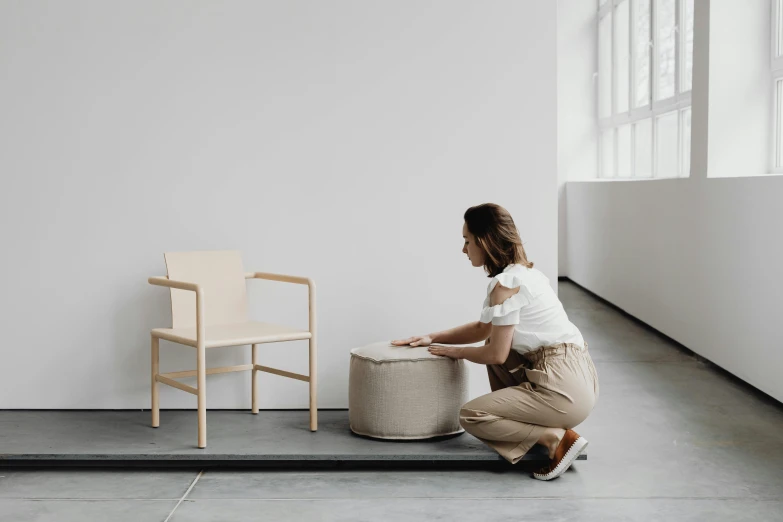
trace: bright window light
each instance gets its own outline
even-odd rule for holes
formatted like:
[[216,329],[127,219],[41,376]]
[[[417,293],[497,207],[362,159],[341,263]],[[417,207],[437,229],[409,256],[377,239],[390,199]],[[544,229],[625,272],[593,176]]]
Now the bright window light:
[[681,75],[681,92],[691,90],[692,84],[693,58],[693,36],[694,14],[694,0],[682,0],[684,11],[682,18],[684,26],[682,32],[683,40],[681,48],[683,49],[684,54],[681,58],[683,65]]
[[610,178],[670,178],[690,175],[690,113],[693,60],[693,27],[695,0],[609,0],[597,10],[598,44],[598,123],[601,137],[599,147],[600,176]]
[[775,107],[772,132],[774,137],[773,142],[771,166],[775,172],[783,174],[783,0],[775,0],[773,5],[774,13],[771,31],[773,36],[771,70],[773,81],[773,96]]
[[655,122],[656,130],[656,177],[664,178],[669,177],[677,177],[679,174],[678,147],[679,142],[678,135],[678,115],[677,110],[657,117]]
[[777,29],[776,33],[777,43],[777,56],[779,57],[783,56],[783,0],[777,0]]
[[645,107],[650,104],[650,75],[651,39],[650,30],[651,26],[650,7],[650,0],[633,0],[634,23],[632,29],[632,36],[634,48],[634,85],[635,93],[634,108]]
[[606,131],[601,134],[601,146],[602,150],[601,155],[601,171],[602,177],[609,178],[615,177],[614,158],[614,130],[612,129]]
[[689,177],[690,173],[690,157],[691,125],[691,108],[688,108],[681,111],[680,122],[681,133],[680,156],[680,163],[681,165],[680,176],[685,177]]
[[649,117],[638,121],[634,125],[634,151],[635,177],[646,178],[652,177],[652,121]]
[[618,177],[628,178],[632,176],[632,160],[631,129],[631,125],[624,125],[617,128],[617,167],[616,171]]
[[776,141],[775,164],[775,168],[779,169],[783,167],[783,80],[778,80],[776,83],[776,105],[777,109],[776,114]]
[[599,117],[604,118],[610,116],[612,111],[612,34],[611,13],[601,19],[599,26],[599,86],[600,90],[599,101]]
[[676,28],[676,0],[657,0],[654,4],[656,5],[657,23],[657,42],[655,46],[657,59],[657,92],[656,101],[672,97],[675,93],[675,84]]
[[615,102],[615,112],[620,113],[627,112],[629,108],[630,64],[629,1],[625,1],[616,7],[614,15],[614,46],[615,90],[616,95]]

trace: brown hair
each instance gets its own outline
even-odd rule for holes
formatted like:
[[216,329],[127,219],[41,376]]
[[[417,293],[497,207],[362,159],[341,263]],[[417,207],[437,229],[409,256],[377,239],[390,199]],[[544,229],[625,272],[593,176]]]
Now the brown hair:
[[533,268],[533,263],[528,260],[518,231],[510,214],[506,209],[498,205],[490,203],[486,203],[469,208],[463,216],[469,232],[475,237],[475,241],[485,254],[484,268],[490,278],[502,273],[507,266],[513,264],[520,264],[528,268]]

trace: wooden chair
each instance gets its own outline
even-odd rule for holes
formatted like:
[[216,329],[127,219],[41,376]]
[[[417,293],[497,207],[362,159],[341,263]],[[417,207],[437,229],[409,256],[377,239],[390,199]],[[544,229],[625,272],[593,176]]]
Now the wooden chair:
[[[310,431],[317,431],[316,326],[316,303],[315,286],[312,279],[279,274],[244,272],[240,253],[236,251],[206,251],[202,252],[177,252],[164,254],[168,277],[150,277],[148,283],[171,288],[172,328],[156,328],[151,331],[152,386],[151,393],[152,427],[159,427],[159,406],[158,383],[162,383],[196,395],[198,406],[198,448],[206,448],[206,375],[227,372],[252,371],[252,414],[258,414],[257,385],[257,372],[265,372],[309,383]],[[272,324],[248,321],[246,279],[261,279],[305,285],[309,287],[309,330],[303,331]],[[309,339],[309,376],[297,374],[257,364],[258,344]],[[196,348],[196,370],[159,374],[159,343],[162,339]],[[252,364],[207,369],[205,362],[206,349],[252,344]],[[197,376],[197,384],[195,388],[174,379]]]

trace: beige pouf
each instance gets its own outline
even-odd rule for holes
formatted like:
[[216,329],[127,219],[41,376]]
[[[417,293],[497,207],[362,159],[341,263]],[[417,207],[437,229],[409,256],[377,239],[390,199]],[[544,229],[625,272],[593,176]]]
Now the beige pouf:
[[349,385],[349,416],[351,430],[357,434],[384,439],[422,439],[464,432],[459,423],[460,407],[468,401],[468,371],[463,361],[431,355],[426,347],[396,347],[387,342],[381,342],[351,350]]

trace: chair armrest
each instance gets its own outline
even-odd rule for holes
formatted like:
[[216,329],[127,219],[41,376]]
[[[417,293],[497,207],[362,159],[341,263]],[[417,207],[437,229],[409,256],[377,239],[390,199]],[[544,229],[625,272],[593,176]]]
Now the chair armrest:
[[309,330],[315,338],[316,326],[316,289],[314,279],[304,277],[287,275],[258,272],[249,272],[245,274],[245,279],[260,279],[305,285],[308,286],[309,323]]
[[260,279],[306,285],[314,288],[315,284],[312,279],[304,277],[280,274],[257,272],[250,272],[245,274],[245,279]]
[[162,277],[149,277],[148,282],[153,285],[195,292],[196,296],[196,319],[197,349],[203,353],[206,338],[205,323],[204,291],[199,284],[168,279],[168,277]]
[[203,292],[198,284],[168,279],[165,275],[160,277],[151,277],[147,280],[150,284],[160,286],[174,288],[184,290],[193,291],[197,293]]

